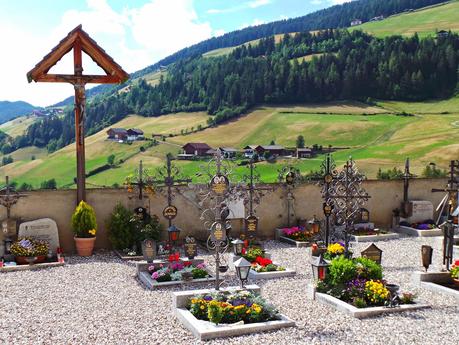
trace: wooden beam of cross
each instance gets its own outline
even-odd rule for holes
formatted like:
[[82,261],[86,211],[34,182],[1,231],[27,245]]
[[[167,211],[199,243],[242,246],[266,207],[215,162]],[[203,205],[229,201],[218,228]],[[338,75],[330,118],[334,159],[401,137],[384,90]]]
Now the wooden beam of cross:
[[450,160],[450,169],[448,182],[446,188],[442,189],[437,189],[435,188],[431,190],[433,193],[438,192],[444,192],[446,193],[444,197],[438,206],[437,209],[439,212],[436,223],[438,225],[446,207],[446,216],[448,220],[451,218],[451,214],[456,210],[458,206],[459,184],[459,160]]
[[[123,83],[129,78],[128,74],[83,30],[81,24],[73,30],[47,55],[31,70],[27,74],[28,82],[63,82],[72,84],[74,86],[75,98],[75,134],[77,169],[77,203],[86,198],[85,187],[85,158],[84,135],[85,107],[85,86],[87,83],[110,84]],[[61,60],[63,56],[70,52],[73,49],[74,74],[49,74],[49,70]],[[104,71],[107,75],[83,75],[82,52],[90,56]]]
[[181,186],[186,185],[192,182],[192,179],[181,176],[180,170],[171,162],[173,158],[170,154],[168,154],[166,164],[164,167],[157,169],[157,173],[154,178],[151,182],[158,187],[166,189],[167,205],[163,212],[163,216],[167,219],[169,223],[169,227],[172,226],[172,220],[176,217],[177,213],[177,209],[172,203],[173,195],[172,188]]
[[9,176],[6,176],[5,181],[6,179],[6,183],[5,187],[0,190],[0,205],[4,206],[7,210],[7,219],[10,219],[12,206],[16,204],[19,200],[19,199],[23,197],[27,197],[27,195],[25,194],[21,194],[15,191],[15,189],[10,185],[9,180]]

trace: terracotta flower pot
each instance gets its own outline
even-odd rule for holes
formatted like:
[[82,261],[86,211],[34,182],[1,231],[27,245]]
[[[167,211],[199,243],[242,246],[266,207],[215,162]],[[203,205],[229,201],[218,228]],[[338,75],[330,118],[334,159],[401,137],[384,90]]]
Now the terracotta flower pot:
[[93,252],[94,245],[96,238],[97,237],[86,238],[82,238],[74,237],[76,247],[78,255],[86,257],[87,256],[91,256]]

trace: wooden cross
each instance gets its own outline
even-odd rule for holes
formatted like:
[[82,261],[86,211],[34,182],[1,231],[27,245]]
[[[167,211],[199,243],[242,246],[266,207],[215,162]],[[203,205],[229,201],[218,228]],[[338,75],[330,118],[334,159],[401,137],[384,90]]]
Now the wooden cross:
[[459,160],[451,160],[450,165],[450,170],[448,183],[446,188],[442,189],[432,189],[432,192],[446,192],[445,196],[440,203],[437,209],[440,209],[439,215],[437,221],[437,226],[439,222],[445,208],[447,206],[446,213],[447,219],[450,219],[452,213],[458,206],[457,202],[459,190]]
[[[161,187],[166,187],[167,197],[167,207],[171,208],[172,206],[175,210],[176,214],[177,210],[172,204],[173,197],[172,188],[185,185],[193,181],[189,178],[181,177],[179,169],[171,163],[172,157],[169,153],[167,156],[166,166],[163,167],[157,170],[158,172],[157,176],[155,176],[155,180],[150,181],[154,184],[156,184]],[[166,217],[166,214],[163,212],[164,217],[169,221],[169,228],[172,224],[172,219],[175,218],[175,214],[171,219],[171,217]]]
[[[130,76],[83,30],[81,24],[73,30],[47,55],[30,71],[27,74],[28,81],[43,82],[63,82],[72,84],[74,86],[75,98],[75,134],[77,166],[77,203],[85,199],[85,159],[84,136],[85,106],[85,84],[90,83],[105,84],[124,83]],[[74,74],[51,74],[47,72],[65,55],[71,51],[73,48]],[[84,52],[90,56],[104,71],[107,75],[83,75],[82,54]]]
[[27,195],[25,194],[20,194],[16,192],[9,182],[9,176],[6,176],[6,186],[0,190],[0,205],[6,207],[7,211],[7,219],[10,219],[11,211],[12,206],[16,204],[21,197],[27,197]]

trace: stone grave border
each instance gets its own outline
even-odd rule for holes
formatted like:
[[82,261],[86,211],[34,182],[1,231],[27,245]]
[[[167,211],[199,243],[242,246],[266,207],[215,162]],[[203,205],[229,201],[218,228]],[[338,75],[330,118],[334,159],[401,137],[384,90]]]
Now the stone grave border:
[[[186,305],[190,297],[215,291],[212,289],[205,289],[201,290],[195,290],[175,292],[172,293],[173,304],[172,302],[173,313],[182,324],[186,328],[191,331],[194,336],[200,340],[205,340],[237,336],[262,332],[277,330],[288,327],[292,327],[296,326],[295,322],[284,315],[280,314],[281,320],[263,322],[248,324],[234,324],[230,325],[226,324],[216,325],[208,321],[198,320],[186,309]],[[260,293],[260,287],[256,285],[247,285],[246,290]],[[229,288],[224,290],[233,290],[239,288]]]
[[447,284],[452,283],[452,279],[449,272],[422,272],[418,271],[413,274],[412,279],[413,283],[422,288],[424,288],[437,293],[443,293],[455,297],[459,300],[459,290],[455,290],[440,284]]
[[21,271],[26,271],[37,270],[56,267],[64,266],[67,262],[59,262],[55,261],[57,262],[48,262],[35,264],[27,265],[5,266],[1,267],[0,269],[0,273],[14,272]]
[[275,231],[275,239],[281,242],[288,243],[288,244],[296,246],[298,248],[310,247],[311,246],[311,242],[301,241],[297,241],[289,238],[282,235],[283,233],[282,229],[280,228],[276,228]]
[[381,315],[385,314],[398,313],[408,311],[413,311],[421,309],[430,308],[430,306],[426,304],[419,302],[412,304],[405,304],[394,308],[390,308],[382,306],[380,307],[376,307],[358,308],[339,299],[324,293],[320,293],[316,291],[316,287],[311,282],[308,286],[308,294],[310,298],[319,302],[320,303],[330,306],[338,311],[342,312],[356,318],[360,319],[372,317]]
[[411,227],[403,226],[399,225],[395,227],[394,231],[401,233],[408,234],[406,235],[417,237],[428,237],[441,236],[443,235],[443,231],[439,228],[435,228],[430,230],[419,230]]
[[[204,269],[209,273],[209,277],[205,278],[195,279],[188,281],[184,281],[182,280],[176,281],[158,282],[152,279],[150,274],[147,269],[152,264],[170,264],[164,260],[154,260],[153,263],[147,263],[146,261],[140,262],[136,262],[136,266],[137,276],[139,280],[146,288],[151,290],[156,288],[176,286],[183,285],[185,284],[190,285],[215,281],[213,274],[208,268]],[[193,265],[197,265],[205,261],[202,259],[198,259],[188,260],[184,258],[181,258],[181,261],[190,261]]]
[[118,258],[124,261],[137,261],[144,260],[144,259],[143,255],[138,255],[130,256],[126,254],[123,254],[123,252],[119,250],[114,250],[114,252]]
[[[255,279],[253,280],[264,279],[271,279],[287,277],[291,277],[296,275],[296,271],[288,268],[286,268],[285,271],[281,271],[263,272],[255,272],[255,271],[251,269],[249,273],[249,279]],[[277,265],[276,263],[273,264]]]
[[358,243],[369,242],[374,242],[390,240],[395,239],[397,239],[401,236],[397,233],[393,232],[389,232],[389,233],[373,235],[351,235],[351,241]]

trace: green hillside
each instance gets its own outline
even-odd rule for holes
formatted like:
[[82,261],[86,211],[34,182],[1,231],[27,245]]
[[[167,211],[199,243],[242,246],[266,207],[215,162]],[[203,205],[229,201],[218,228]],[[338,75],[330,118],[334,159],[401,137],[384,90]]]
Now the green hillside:
[[368,22],[358,26],[352,27],[351,30],[363,30],[378,37],[382,37],[399,34],[406,36],[410,36],[417,32],[422,37],[430,35],[435,35],[436,31],[442,30],[459,32],[459,1],[455,0],[447,3],[421,9],[411,12],[392,16],[381,21],[372,22]]

